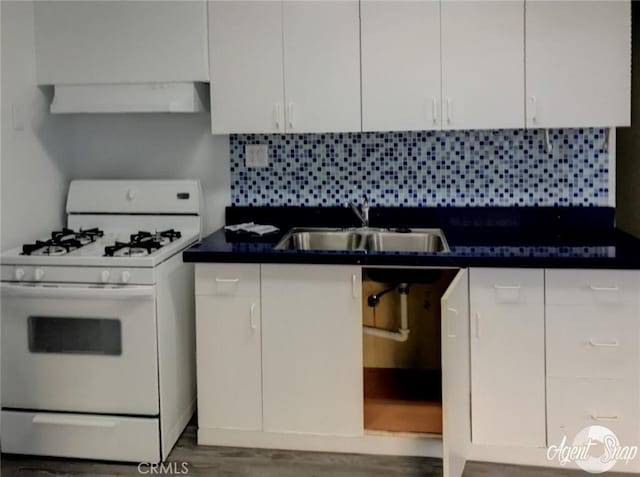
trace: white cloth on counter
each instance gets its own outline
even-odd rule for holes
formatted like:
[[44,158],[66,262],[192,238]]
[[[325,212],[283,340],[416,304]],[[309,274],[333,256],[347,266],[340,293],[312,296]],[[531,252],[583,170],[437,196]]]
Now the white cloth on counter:
[[247,223],[237,224],[225,226],[225,230],[233,232],[245,232],[254,233],[261,236],[267,234],[279,231],[279,228],[272,225],[264,225],[256,224],[253,222],[249,222]]

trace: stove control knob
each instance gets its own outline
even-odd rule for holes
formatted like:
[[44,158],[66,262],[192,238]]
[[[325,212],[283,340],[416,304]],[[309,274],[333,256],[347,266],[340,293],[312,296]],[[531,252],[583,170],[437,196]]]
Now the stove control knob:
[[110,272],[107,270],[103,270],[100,275],[100,278],[102,282],[108,282],[110,277]]
[[128,283],[131,277],[131,275],[129,271],[123,271],[121,274],[121,282],[124,283]]
[[127,200],[131,201],[135,199],[136,193],[135,189],[131,189],[133,188],[129,189],[128,188],[126,195]]
[[15,271],[15,277],[17,281],[21,281],[23,278],[25,274],[25,272],[23,268],[16,268]]
[[34,272],[34,278],[36,281],[40,281],[44,277],[45,271],[43,268],[36,268]]

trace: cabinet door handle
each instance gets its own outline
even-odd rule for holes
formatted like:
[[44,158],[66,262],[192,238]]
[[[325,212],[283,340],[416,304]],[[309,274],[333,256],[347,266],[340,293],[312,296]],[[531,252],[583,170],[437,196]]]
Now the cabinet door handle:
[[352,296],[355,300],[358,296],[357,291],[357,278],[356,274],[352,274]]
[[497,290],[518,290],[522,287],[519,285],[501,285],[495,284],[494,287]]
[[530,114],[531,119],[532,123],[536,123],[537,121],[537,100],[536,96],[530,96],[529,100],[531,109]]
[[480,339],[480,321],[481,317],[479,312],[476,312],[475,315],[475,337],[476,339]]
[[256,304],[254,303],[252,303],[250,307],[250,327],[253,331],[254,330],[257,328],[257,324],[255,321],[255,312]]
[[619,420],[619,416],[616,415],[608,416],[592,415],[594,414],[591,415],[592,420],[599,421],[615,421]]
[[288,104],[288,112],[287,110],[288,122],[289,128],[292,129],[294,128],[294,102],[293,104],[292,102]]
[[436,124],[438,120],[438,102],[437,98],[434,97],[432,100],[432,120],[434,124]]
[[619,291],[619,287],[615,286],[611,287],[605,287],[593,286],[589,286],[589,287],[592,291],[611,292],[615,292]]
[[274,115],[275,117],[275,126],[276,130],[280,130],[281,126],[281,115],[282,113],[281,108],[281,104],[276,102]]
[[447,123],[451,125],[453,118],[453,102],[451,98],[447,98],[446,101],[446,109]]
[[598,342],[594,340],[589,340],[589,344],[594,347],[618,347],[619,345],[619,341],[615,340],[608,342]]
[[228,279],[224,278],[220,278],[216,277],[215,281],[218,283],[238,283],[240,279],[238,278]]

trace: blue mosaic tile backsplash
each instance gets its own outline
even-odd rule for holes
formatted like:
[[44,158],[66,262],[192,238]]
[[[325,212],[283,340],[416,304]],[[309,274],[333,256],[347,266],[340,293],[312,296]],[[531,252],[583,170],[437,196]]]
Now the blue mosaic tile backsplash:
[[[608,206],[608,153],[603,149],[605,129],[559,129],[551,131],[552,152],[546,153],[543,130],[441,131],[428,132],[344,133],[276,135],[251,134],[230,136],[232,204],[237,205],[283,205],[330,206],[343,205],[349,201],[360,203],[364,194],[374,206],[548,206],[555,205]],[[244,147],[248,144],[269,144],[269,168],[246,168],[244,161]]]

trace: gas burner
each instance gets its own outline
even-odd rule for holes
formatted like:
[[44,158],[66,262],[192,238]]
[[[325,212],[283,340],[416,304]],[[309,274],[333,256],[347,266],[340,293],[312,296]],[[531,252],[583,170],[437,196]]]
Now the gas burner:
[[140,231],[136,234],[132,234],[130,237],[131,243],[142,243],[148,241],[153,241],[157,242],[162,246],[166,245],[180,238],[182,233],[173,229],[153,233],[145,231]]
[[103,231],[97,228],[75,231],[64,227],[61,231],[54,231],[51,235],[51,240],[55,242],[55,243],[62,242],[69,240],[77,240],[82,246],[96,241],[100,237],[104,235]]
[[57,256],[66,254],[69,250],[63,246],[59,245],[45,245],[31,252],[30,255],[37,256]]
[[47,256],[56,256],[63,255],[95,241],[104,235],[103,231],[97,228],[85,230],[75,231],[66,227],[59,231],[52,231],[50,240],[44,241],[37,241],[32,244],[23,244],[22,251],[24,255]]
[[105,256],[112,257],[139,257],[149,255],[162,247],[162,244],[154,240],[144,240],[146,241],[136,242],[132,241],[128,243],[117,242],[112,246],[105,247]]

